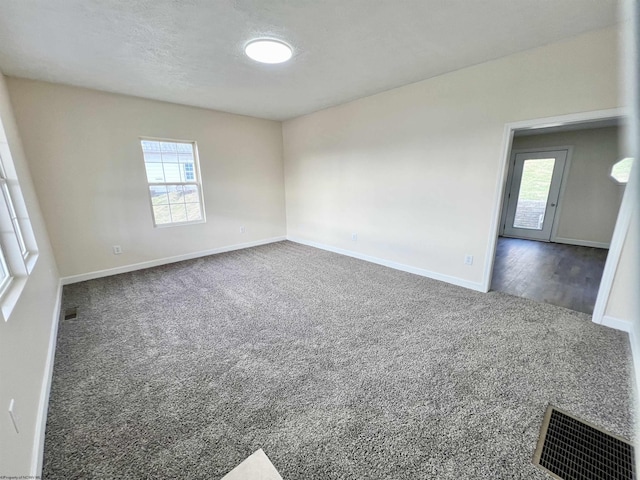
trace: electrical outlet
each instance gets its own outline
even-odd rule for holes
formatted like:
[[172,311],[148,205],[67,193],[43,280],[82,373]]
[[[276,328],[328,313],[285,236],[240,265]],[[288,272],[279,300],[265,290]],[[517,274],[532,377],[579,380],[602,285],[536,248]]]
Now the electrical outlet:
[[464,258],[464,264],[467,265],[473,265],[473,255],[466,254]]
[[240,229],[240,233],[243,234],[244,234],[246,230],[245,231],[245,226],[241,226]]
[[352,241],[357,241],[358,239],[358,234],[356,233],[352,233],[351,237]]
[[113,248],[113,253],[114,255],[118,255],[122,253],[122,249],[120,245],[114,245]]
[[17,434],[18,432],[19,434],[18,422],[18,418],[15,411],[15,400],[11,398],[8,411],[14,428]]

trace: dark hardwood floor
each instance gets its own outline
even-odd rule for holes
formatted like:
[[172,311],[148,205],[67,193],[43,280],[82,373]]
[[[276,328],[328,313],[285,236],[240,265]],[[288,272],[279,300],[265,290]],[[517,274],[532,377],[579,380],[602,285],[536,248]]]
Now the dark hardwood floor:
[[491,290],[499,291],[556,305],[591,314],[593,310],[608,251],[605,249],[567,245],[501,237],[498,241]]

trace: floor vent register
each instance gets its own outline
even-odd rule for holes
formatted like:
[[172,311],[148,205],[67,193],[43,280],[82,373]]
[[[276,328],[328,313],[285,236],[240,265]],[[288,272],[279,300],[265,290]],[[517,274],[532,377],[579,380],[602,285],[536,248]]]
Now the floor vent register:
[[636,478],[634,464],[634,447],[624,439],[606,432],[589,423],[580,420],[550,405],[545,414],[533,463],[555,478],[563,480],[631,480]]

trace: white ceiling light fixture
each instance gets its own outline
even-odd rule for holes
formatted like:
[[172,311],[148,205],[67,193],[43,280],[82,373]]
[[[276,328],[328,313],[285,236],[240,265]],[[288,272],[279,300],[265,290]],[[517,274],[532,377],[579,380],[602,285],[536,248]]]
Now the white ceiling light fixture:
[[292,56],[292,48],[285,43],[278,40],[268,39],[259,39],[249,42],[245,47],[245,53],[252,59],[258,62],[270,64],[276,64],[288,61]]

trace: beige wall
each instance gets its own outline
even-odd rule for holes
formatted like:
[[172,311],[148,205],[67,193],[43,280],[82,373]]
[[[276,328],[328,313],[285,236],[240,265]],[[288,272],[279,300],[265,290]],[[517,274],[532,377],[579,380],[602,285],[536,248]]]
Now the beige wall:
[[[277,122],[72,87],[13,78],[8,78],[8,87],[61,275],[65,277],[162,259],[285,235],[281,123]],[[144,136],[197,141],[202,175],[207,223],[154,229],[149,202],[145,173],[139,141],[139,136]],[[112,253],[112,245],[121,245],[123,253],[117,256]],[[240,226],[245,226],[246,233],[240,234]]]
[[[20,138],[15,124],[4,77],[0,75],[0,142],[7,142],[11,153],[39,250],[39,258],[7,323],[0,319],[0,476],[29,475],[38,418],[43,381],[46,375],[46,360],[58,293],[58,273],[27,165]],[[15,399],[15,407],[19,420],[19,435],[15,431],[7,412],[11,398]]]
[[560,201],[557,220],[558,224],[556,237],[551,241],[606,247],[610,243],[625,186],[615,183],[610,176],[610,169],[621,157],[619,146],[619,128],[610,127],[527,136],[517,137],[513,139],[513,149],[542,148],[560,146],[574,146],[564,193]]
[[[493,234],[490,230],[496,197],[506,122],[618,107],[617,30],[606,29],[413,84],[285,122],[284,127],[287,228],[290,236],[415,267],[460,279],[463,283],[481,286],[488,247]],[[475,255],[473,267],[464,265],[464,254]],[[357,242],[351,240],[351,232],[358,232]]]

